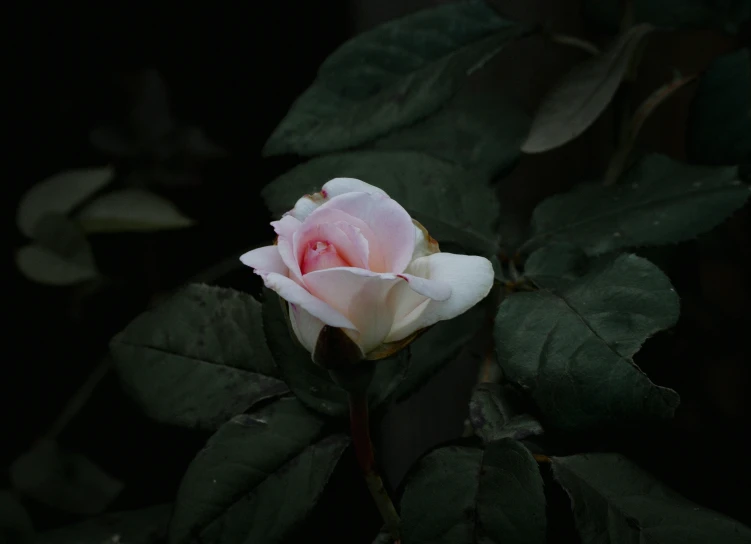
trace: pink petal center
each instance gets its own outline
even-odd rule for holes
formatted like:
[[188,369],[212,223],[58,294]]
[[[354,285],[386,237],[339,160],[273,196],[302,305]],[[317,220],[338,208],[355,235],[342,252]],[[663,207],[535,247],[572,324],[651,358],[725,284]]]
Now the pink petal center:
[[310,272],[338,267],[350,267],[351,265],[339,255],[335,246],[327,241],[319,240],[315,240],[309,242],[306,246],[300,265],[302,274],[304,275]]

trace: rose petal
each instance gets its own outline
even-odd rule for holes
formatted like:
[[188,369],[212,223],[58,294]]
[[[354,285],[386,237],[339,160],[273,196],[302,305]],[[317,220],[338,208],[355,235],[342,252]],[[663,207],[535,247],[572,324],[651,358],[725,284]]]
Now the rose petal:
[[333,246],[338,256],[345,261],[334,266],[349,266],[361,268],[368,268],[368,243],[359,229],[350,225],[344,221],[339,221],[331,223],[317,223],[313,221],[306,221],[293,237],[293,243],[295,259],[304,274],[312,270],[310,266],[305,266],[305,256],[310,254],[310,245],[319,242],[324,242]]
[[302,224],[298,219],[290,216],[284,216],[279,221],[275,221],[271,223],[278,236],[277,245],[279,253],[290,272],[292,278],[299,283],[303,283],[301,270],[293,249],[293,239],[294,235],[300,228]]
[[419,296],[406,292],[402,286],[399,292],[394,292],[393,296],[399,296],[398,307],[395,311],[397,319],[386,339],[387,342],[398,341],[421,329],[440,321],[453,318],[465,312],[486,297],[493,285],[494,274],[491,262],[482,257],[441,253],[438,253],[415,260],[408,268],[407,272],[416,276],[447,283],[451,288],[451,296],[445,301],[425,300],[420,303]]
[[343,221],[339,221],[334,223],[347,237],[349,241],[349,247],[346,248],[346,257],[353,267],[368,269],[369,265],[369,244],[367,239],[359,228]]
[[311,225],[331,223],[345,223],[357,229],[364,238],[368,246],[368,260],[366,268],[370,270],[379,271],[384,271],[386,268],[384,258],[379,249],[379,241],[372,229],[363,221],[337,209],[323,207],[316,210],[309,217],[305,222],[306,226]]
[[308,312],[299,306],[294,304],[289,305],[290,310],[289,312],[291,325],[294,333],[303,346],[312,354],[314,352],[318,337],[324,324],[321,320],[313,316]]
[[280,254],[277,246],[266,246],[252,250],[242,255],[240,259],[243,264],[252,268],[257,272],[270,273],[272,272],[283,275],[287,275],[287,267]]
[[324,198],[318,193],[311,195],[306,195],[298,199],[293,209],[285,213],[284,215],[294,217],[300,221],[304,221],[306,217],[321,205],[323,204]]
[[[373,195],[361,193],[346,193],[332,198],[308,217],[310,221],[321,211],[336,209],[361,220],[370,227],[375,236],[375,242],[384,259],[385,269],[370,268],[378,272],[402,273],[411,260],[415,245],[415,230],[410,216],[402,206],[392,199],[379,195]],[[371,253],[374,245],[371,241]]]
[[278,236],[291,239],[293,235],[301,226],[302,222],[294,217],[285,214],[280,220],[270,222],[271,225]]
[[386,197],[390,196],[386,192],[379,188],[355,178],[334,178],[323,185],[321,194],[326,200],[342,194],[353,192],[363,192],[369,194],[376,194]]
[[408,282],[410,289],[418,294],[436,301],[444,301],[449,299],[452,293],[452,289],[450,284],[444,281],[426,278],[404,273],[396,275]]
[[330,326],[351,329],[356,329],[355,325],[344,315],[322,300],[314,296],[309,292],[289,278],[277,273],[269,273],[267,274],[261,274],[265,285],[276,292],[284,299],[290,303],[298,305],[307,311],[311,314]]
[[324,300],[338,311],[347,316],[359,332],[359,335],[350,335],[366,354],[380,345],[391,330],[393,323],[393,311],[389,296],[391,289],[404,280],[392,274],[381,274],[354,268],[332,268],[313,272],[304,276],[306,285],[312,294]]

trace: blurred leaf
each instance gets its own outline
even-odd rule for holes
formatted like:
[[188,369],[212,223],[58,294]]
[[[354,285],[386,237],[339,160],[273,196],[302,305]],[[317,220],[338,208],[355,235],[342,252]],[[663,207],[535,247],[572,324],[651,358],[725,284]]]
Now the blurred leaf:
[[[649,23],[662,28],[718,28],[731,33],[737,32],[740,26],[751,17],[751,2],[744,0],[633,0],[635,23]],[[620,25],[621,9],[621,0],[584,0],[582,6],[584,16],[588,22],[597,26],[600,31],[616,33]]]
[[98,150],[114,157],[132,157],[137,155],[139,151],[136,144],[125,134],[123,130],[114,126],[108,126],[92,129],[89,133],[89,142]]
[[167,137],[175,129],[175,122],[172,115],[168,91],[165,81],[156,69],[146,69],[138,73],[127,82],[130,96],[130,107],[128,119],[128,126],[136,141],[141,145],[153,145]]
[[94,514],[102,512],[119,495],[123,488],[123,484],[109,475],[83,455],[62,450],[55,441],[45,439],[37,442],[32,449],[14,461],[9,470],[11,482],[16,489],[35,500],[57,509],[78,514]]
[[585,273],[588,263],[587,255],[577,246],[569,244],[551,244],[542,247],[531,254],[524,263],[524,277],[530,280],[538,287],[560,289],[578,278]]
[[90,233],[103,232],[144,232],[164,230],[182,229],[194,225],[193,221],[184,215],[169,201],[153,193],[138,189],[123,189],[106,194],[98,198],[84,207],[77,218],[85,231]]
[[65,215],[87,199],[113,181],[116,172],[111,166],[101,168],[81,169],[61,172],[34,185],[21,199],[17,212],[16,222],[20,231],[30,238],[34,236],[34,230],[38,222],[45,216],[49,214],[58,214]]
[[743,205],[749,196],[749,190],[738,178],[738,169],[733,167],[714,167],[690,166],[660,155],[649,155],[637,163],[617,186],[607,187],[592,183],[582,184],[567,193],[553,196],[539,204],[533,213],[532,222],[533,235],[524,247],[537,247],[545,243],[562,242],[579,246],[589,254],[600,254],[627,247],[675,243],[690,239],[715,227]]
[[22,273],[31,280],[48,285],[73,285],[95,279],[99,276],[90,244],[77,225],[63,215],[48,214],[38,220],[32,234],[37,243],[22,247],[16,254],[16,263]]
[[205,133],[197,127],[186,127],[182,132],[181,137],[186,154],[191,157],[198,159],[204,159],[208,160],[222,158],[228,155],[227,151],[209,139]]
[[632,357],[648,337],[675,324],[679,314],[679,300],[667,277],[650,262],[632,255],[623,254],[600,263],[584,276],[559,290],[512,294],[501,303],[495,323],[496,348],[504,376],[528,391],[544,416],[543,424],[570,431],[587,429],[615,422],[671,418],[679,402],[678,394],[670,389],[657,386],[633,363]]
[[361,145],[394,129],[411,124],[436,110],[456,92],[468,74],[486,62],[508,42],[522,34],[524,28],[503,19],[481,0],[474,0],[435,7],[390,22],[355,37],[336,50],[320,67],[314,84],[298,98],[264,147],[265,156],[290,153],[313,155],[327,153]]
[[565,144],[581,135],[602,113],[611,101],[632,63],[634,56],[648,33],[654,29],[648,25],[639,25],[631,28],[617,39],[610,47],[597,56],[587,59],[576,66],[556,84],[544,99],[534,117],[529,135],[521,148],[525,153],[541,153]]
[[172,509],[171,503],[147,508],[106,514],[97,518],[41,534],[34,544],[159,544],[163,542]]
[[529,129],[530,119],[521,107],[495,93],[461,90],[443,107],[423,120],[393,132],[374,142],[371,147],[381,150],[406,151],[419,151],[468,169],[479,171],[490,177],[497,173],[510,167],[520,156],[520,146]]
[[687,151],[691,160],[698,163],[716,165],[751,164],[751,54],[748,47],[717,58],[702,77],[695,97],[691,106],[687,139]]
[[[292,335],[280,298],[274,292],[264,288],[264,300],[263,309],[264,329],[268,344],[274,359],[283,374],[284,380],[295,395],[308,407],[322,414],[337,417],[347,417],[349,413],[349,402],[347,392],[334,382],[327,371],[313,362],[311,354],[304,349]],[[373,375],[368,391],[369,405],[373,408],[384,402],[394,391],[403,379],[408,368],[408,356],[406,350],[402,350],[394,356],[375,362]]]
[[401,504],[403,542],[410,544],[466,544],[500,542],[507,544],[533,544],[546,542],[545,500],[542,480],[535,460],[522,444],[510,439],[503,439],[487,445],[485,450],[454,446],[445,447],[432,451],[421,460],[407,482]]
[[14,493],[8,490],[0,490],[0,541],[9,544],[32,544],[35,540],[35,533],[32,521],[27,511],[21,503],[16,497]]
[[261,305],[249,295],[228,289],[199,285],[190,285],[159,306],[140,315],[111,341],[111,351],[117,372],[126,390],[147,415],[163,423],[213,430],[236,414],[242,412],[261,400],[284,394],[288,389],[281,380],[265,341],[262,325]]
[[178,492],[174,516],[170,525],[169,544],[185,544],[194,542],[251,543],[269,543],[284,542],[285,536],[310,513],[350,440],[344,435],[326,436],[323,422],[296,399],[283,398],[252,414],[236,416],[222,426],[189,466]]
[[323,184],[336,177],[350,177],[359,179],[381,188],[410,212],[439,242],[453,242],[463,247],[487,254],[495,253],[495,225],[499,207],[494,189],[485,175],[465,170],[444,161],[423,154],[412,152],[360,151],[315,158],[289,171],[273,181],[263,189],[262,196],[273,215],[280,215],[293,208],[297,199],[305,194],[319,191]]
[[739,522],[716,512],[703,508],[679,495],[623,456],[611,452],[551,458],[554,475],[571,498],[576,523],[583,542],[647,542],[657,544],[705,544],[709,543],[746,544],[751,541],[751,530]]
[[530,437],[544,434],[541,424],[531,415],[518,413],[509,400],[509,388],[497,383],[480,383],[473,392],[469,407],[469,417],[472,427],[477,435],[486,443],[505,438],[511,438],[515,440],[523,440]]
[[208,138],[200,128],[188,125],[175,128],[147,146],[136,140],[123,129],[115,126],[97,128],[90,132],[89,137],[91,144],[101,151],[115,157],[131,158],[138,156],[145,158],[156,159],[157,163],[162,163],[176,157],[182,157],[197,160],[208,160],[222,158],[227,156],[227,152]]
[[395,392],[395,399],[400,402],[415,392],[447,364],[455,359],[482,326],[486,318],[487,304],[481,303],[464,313],[450,320],[437,323],[421,335],[409,345],[409,362],[406,374]]

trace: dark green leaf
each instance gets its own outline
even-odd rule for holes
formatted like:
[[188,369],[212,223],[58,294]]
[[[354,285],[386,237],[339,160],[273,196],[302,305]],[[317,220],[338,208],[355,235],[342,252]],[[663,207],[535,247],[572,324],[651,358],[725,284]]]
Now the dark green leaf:
[[469,411],[470,422],[476,434],[486,443],[505,438],[511,438],[515,440],[523,440],[532,436],[542,435],[543,429],[539,422],[532,416],[528,414],[519,414],[510,401],[508,388],[496,383],[481,383],[475,389],[470,400]]
[[98,518],[41,534],[34,544],[158,544],[164,541],[167,526],[172,510],[172,504],[165,504],[138,510],[126,511],[107,514]]
[[534,117],[528,136],[521,149],[527,153],[541,153],[565,144],[582,134],[600,115],[608,106],[631,64],[635,53],[646,36],[652,29],[649,25],[640,25],[631,28],[614,42],[609,48],[598,55],[583,61],[562,78],[544,99]]
[[74,170],[59,173],[36,184],[24,195],[19,204],[16,221],[20,231],[28,237],[34,237],[34,231],[39,221],[49,214],[58,215],[65,215],[80,204],[113,181],[116,172],[111,166],[106,167]]
[[169,533],[169,543],[174,544],[192,543],[196,541],[218,543],[284,542],[285,535],[306,517],[317,501],[349,440],[345,435],[326,436],[323,421],[294,398],[282,398],[252,414],[236,416],[221,427],[191,464],[181,484]]
[[265,341],[261,313],[261,304],[249,295],[226,289],[201,285],[190,285],[161,305],[140,315],[111,341],[111,350],[117,371],[127,391],[147,414],[159,421],[171,424],[206,429],[216,428],[235,414],[242,412],[260,400],[282,394],[288,390],[281,380]]
[[[313,362],[311,354],[305,350],[294,337],[291,331],[279,297],[265,288],[264,293],[263,316],[265,332],[270,350],[290,389],[306,405],[316,411],[330,416],[345,417],[349,414],[348,396],[345,390],[334,382],[327,371]],[[374,371],[368,391],[369,405],[374,408],[384,402],[394,391],[404,378],[408,365],[408,356],[406,351],[402,350],[394,356],[371,363],[366,362],[362,364],[375,364]]]
[[724,165],[751,163],[751,54],[747,48],[717,58],[702,77],[691,107],[687,140],[687,151],[692,161],[703,164]]
[[553,471],[556,478],[566,490],[571,499],[577,526],[583,543],[598,542],[643,542],[653,544],[746,544],[751,541],[751,530],[737,521],[693,503],[668,488],[632,462],[618,454],[602,453],[552,458]]
[[62,450],[53,440],[40,440],[27,452],[14,461],[9,470],[10,479],[14,487],[26,495],[40,502],[57,509],[78,514],[94,514],[102,512],[119,494],[123,488],[123,484],[105,472],[83,455]]
[[274,215],[280,215],[292,208],[297,200],[305,194],[319,191],[323,184],[336,177],[353,177],[379,187],[408,210],[430,233],[439,242],[447,241],[489,253],[495,249],[495,225],[499,208],[495,194],[486,176],[470,172],[430,156],[413,152],[362,151],[316,158],[293,169],[270,183],[262,192],[264,200]]
[[588,262],[587,256],[579,247],[568,244],[549,244],[532,253],[524,263],[524,277],[530,280],[540,288],[561,288],[585,273]]
[[[455,359],[460,352],[477,333],[486,318],[486,305],[481,303],[456,318],[438,323],[420,336],[408,347],[409,353],[409,363],[406,374],[400,384],[395,394],[396,400],[403,400],[417,390],[430,378],[442,369],[446,364]],[[483,355],[478,353],[478,358]]]
[[[744,0],[634,0],[634,21],[638,23],[646,22],[664,28],[718,28],[731,33],[737,32],[741,24],[751,18],[751,2]],[[601,31],[617,32],[620,24],[622,0],[583,0],[584,17]]]
[[468,169],[480,171],[490,177],[497,173],[510,167],[521,155],[520,147],[529,130],[530,118],[522,108],[499,96],[497,92],[480,92],[464,89],[442,108],[422,121],[393,132],[373,143],[371,147],[381,150],[419,151]]
[[675,324],[679,313],[679,301],[667,277],[650,262],[632,255],[621,255],[600,263],[584,276],[561,290],[513,294],[501,304],[495,323],[495,339],[500,363],[506,377],[529,391],[544,416],[543,422],[564,430],[580,430],[619,421],[639,421],[651,418],[671,418],[680,398],[674,391],[654,385],[633,363],[632,357],[648,337]]
[[690,166],[659,155],[648,155],[629,171],[619,185],[608,187],[593,183],[579,185],[569,192],[549,198],[536,207],[532,219],[533,235],[524,247],[536,247],[545,243],[562,242],[575,245],[594,255],[628,247],[674,243],[690,239],[713,228],[744,204],[749,195],[749,190],[738,178],[738,169],[734,167],[714,167]]
[[476,543],[531,544],[545,542],[545,500],[542,480],[535,460],[522,444],[510,439],[503,439],[487,445],[485,450],[454,446],[438,449],[424,457],[407,483],[401,505],[404,544],[472,544]]
[[27,511],[14,493],[7,490],[0,490],[0,541],[9,544],[30,544],[34,541],[35,533],[32,521]]
[[65,216],[60,214],[48,214],[36,221],[33,234],[36,243],[21,248],[16,255],[17,266],[26,277],[36,282],[49,285],[73,285],[96,279],[99,275],[90,244],[78,226]]
[[433,8],[384,24],[345,43],[323,63],[313,84],[291,107],[289,112],[271,136],[264,149],[265,156],[292,153],[303,155],[321,154],[361,145],[394,129],[408,125],[435,111],[455,93],[467,75],[499,51],[503,45],[523,32],[522,27],[502,19],[484,1],[472,0]]

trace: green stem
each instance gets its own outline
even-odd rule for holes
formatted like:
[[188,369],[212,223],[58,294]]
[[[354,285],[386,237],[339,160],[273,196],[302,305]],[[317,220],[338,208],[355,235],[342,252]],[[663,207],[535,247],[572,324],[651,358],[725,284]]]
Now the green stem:
[[91,396],[101,381],[108,372],[111,366],[109,358],[105,357],[93,370],[84,382],[65,406],[45,434],[43,438],[55,439],[60,435],[70,421],[75,417]]
[[374,457],[373,446],[370,435],[367,396],[363,393],[349,393],[349,399],[351,432],[357,459],[364,476],[366,484],[390,535],[396,544],[400,542],[400,518],[384,486],[382,479],[377,471]]

